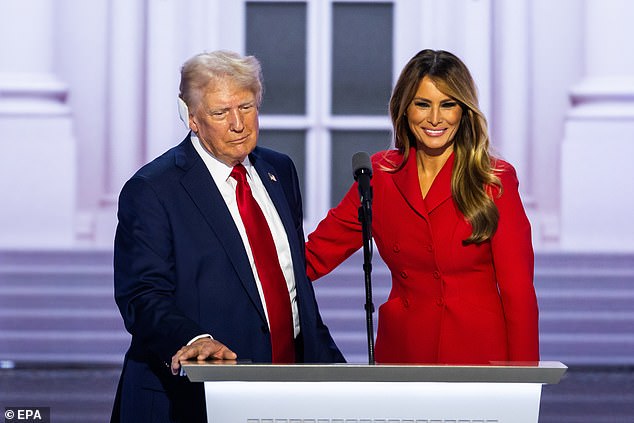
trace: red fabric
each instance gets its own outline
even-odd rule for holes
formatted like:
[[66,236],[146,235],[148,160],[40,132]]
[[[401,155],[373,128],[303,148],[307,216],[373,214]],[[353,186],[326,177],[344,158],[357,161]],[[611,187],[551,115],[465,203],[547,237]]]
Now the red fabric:
[[253,196],[246,178],[246,170],[242,164],[237,164],[230,175],[237,181],[236,196],[238,208],[245,228],[254,259],[258,275],[263,289],[269,321],[272,347],[272,363],[295,363],[295,356],[293,334],[291,305],[287,285],[280,266],[274,242],[268,224],[262,211]]
[[[451,177],[454,160],[453,154],[436,177],[427,195],[423,198],[418,181],[416,161],[416,152],[413,148],[404,167],[396,172],[387,172],[385,168],[393,168],[404,159],[397,151],[380,152],[373,156],[373,211],[372,232],[379,253],[391,272],[392,288],[388,299],[379,309],[375,357],[377,362],[395,363],[486,364],[492,361],[539,361],[537,301],[533,285],[533,256],[530,225],[520,199],[516,174],[512,166],[499,159],[493,165],[504,189],[502,195],[492,194],[500,216],[497,230],[491,240],[477,245],[465,245],[461,242],[471,234],[471,227],[451,199]],[[306,247],[308,277],[313,281],[330,271],[362,246],[361,226],[357,218],[359,198],[355,182],[338,206],[332,210],[309,237]],[[362,275],[358,292],[362,295]]]

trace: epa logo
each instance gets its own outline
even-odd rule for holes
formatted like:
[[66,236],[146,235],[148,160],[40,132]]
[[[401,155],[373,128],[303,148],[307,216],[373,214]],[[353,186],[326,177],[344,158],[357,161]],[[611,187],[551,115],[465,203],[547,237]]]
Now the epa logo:
[[29,422],[50,423],[50,408],[46,407],[6,407],[4,415],[5,419],[5,423],[22,422]]

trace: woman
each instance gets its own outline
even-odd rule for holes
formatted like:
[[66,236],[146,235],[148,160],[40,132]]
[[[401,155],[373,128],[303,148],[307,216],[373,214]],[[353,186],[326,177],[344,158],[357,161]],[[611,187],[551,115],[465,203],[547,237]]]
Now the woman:
[[[402,71],[390,99],[390,113],[393,125],[396,149],[373,155],[373,213],[372,230],[379,253],[391,271],[392,287],[388,300],[380,307],[375,355],[378,363],[485,364],[500,361],[539,361],[538,332],[538,309],[533,283],[533,256],[530,227],[518,193],[518,182],[514,168],[504,161],[491,157],[485,119],[478,107],[476,87],[466,66],[453,54],[443,51],[423,50],[414,56]],[[332,209],[309,237],[306,245],[308,274],[312,281],[325,275],[362,246],[361,226],[357,219],[359,203],[356,182],[337,207]]]

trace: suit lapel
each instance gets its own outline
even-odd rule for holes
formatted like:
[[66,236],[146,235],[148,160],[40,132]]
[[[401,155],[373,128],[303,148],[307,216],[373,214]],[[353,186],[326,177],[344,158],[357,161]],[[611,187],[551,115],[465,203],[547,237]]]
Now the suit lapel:
[[404,167],[398,171],[392,174],[392,178],[398,190],[401,194],[403,198],[416,213],[426,220],[428,220],[428,213],[425,202],[424,202],[418,180],[418,174],[416,160],[416,151],[413,147],[409,153],[409,155]]
[[435,178],[427,194],[424,199],[424,202],[428,213],[432,213],[436,208],[446,201],[450,199],[452,195],[451,190],[451,181],[454,159],[454,154],[452,153]]
[[454,153],[450,156],[433,182],[425,198],[423,198],[418,180],[418,175],[416,159],[416,149],[411,149],[405,166],[399,171],[393,174],[392,178],[398,190],[412,209],[422,217],[427,220],[430,213],[443,203],[451,198],[451,181],[454,159]]
[[176,157],[176,165],[184,169],[185,173],[181,180],[181,184],[188,193],[194,203],[201,213],[212,230],[220,241],[227,254],[247,293],[264,319],[265,315],[247,255],[232,217],[221,194],[203,161],[198,155],[188,137]]

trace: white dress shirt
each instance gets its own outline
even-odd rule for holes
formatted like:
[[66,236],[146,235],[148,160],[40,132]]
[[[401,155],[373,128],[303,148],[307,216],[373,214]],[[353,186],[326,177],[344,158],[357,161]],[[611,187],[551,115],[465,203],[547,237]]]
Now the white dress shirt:
[[[251,165],[248,156],[242,163],[246,169],[249,184],[254,197],[262,210],[271,231],[282,271],[286,281],[290,298],[293,317],[294,334],[295,338],[299,332],[299,321],[294,274],[290,248],[285,229],[277,211],[255,168]],[[236,225],[246,251],[264,310],[268,319],[268,314],[261,283],[256,268],[253,256],[244,225],[240,216],[236,199],[236,188],[237,182],[230,175],[233,169],[217,159],[205,149],[196,135],[192,132],[190,137],[194,147],[203,160],[223,198]],[[202,335],[193,339],[190,343],[197,339],[207,335]]]

